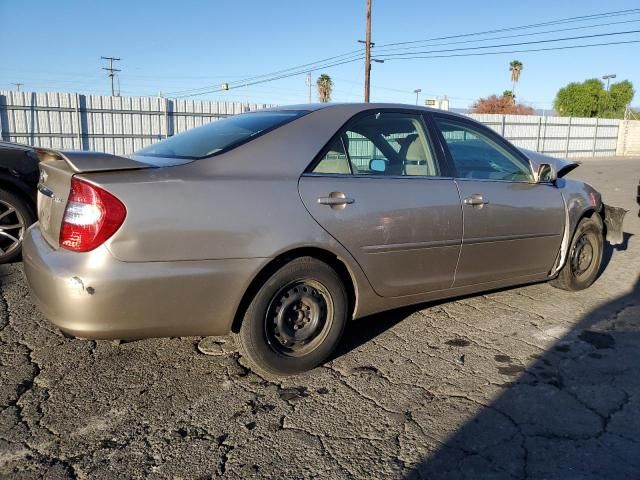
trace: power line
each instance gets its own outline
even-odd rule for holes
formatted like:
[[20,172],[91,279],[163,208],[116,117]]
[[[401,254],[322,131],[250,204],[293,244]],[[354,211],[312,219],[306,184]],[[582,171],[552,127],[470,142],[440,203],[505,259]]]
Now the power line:
[[[306,73],[310,70],[317,70],[359,61],[363,58],[361,50],[355,50],[323,59],[269,73],[254,76],[228,83],[228,89],[240,88],[273,81]],[[565,18],[551,21],[505,28],[469,33],[405,42],[399,42],[383,44],[376,47],[376,52],[390,46],[423,43],[430,41],[460,38],[533,28],[568,23],[582,22],[599,18],[606,18],[635,13],[640,13],[640,9],[627,9],[590,15]],[[224,91],[224,88],[214,88],[207,87],[195,88],[169,93],[168,96],[179,98],[196,96]],[[381,52],[382,56],[390,59],[401,59],[403,54],[385,54]],[[412,54],[435,53],[435,52],[412,52]],[[486,41],[491,39],[477,39],[473,41]],[[511,46],[517,44],[504,44],[504,46]],[[397,58],[390,58],[391,55],[397,55]],[[498,48],[491,46],[487,46],[484,48]],[[333,60],[336,62],[325,63]],[[579,28],[590,28],[587,26]]]
[[556,50],[575,49],[584,48],[613,45],[632,44],[640,43],[640,40],[633,40],[629,41],[608,42],[583,45],[575,45],[556,47],[552,47],[533,49],[521,49],[505,51],[454,54],[440,55],[401,57],[388,59],[388,61],[395,60],[425,59],[440,58],[464,57],[506,54],[530,52],[552,51]]
[[[255,80],[266,78],[271,76],[283,74],[294,70],[305,69],[305,73],[311,70],[316,70],[327,67],[321,64],[329,61],[341,59],[342,60],[349,59],[343,57],[353,57],[357,54],[359,60],[362,54],[361,50],[355,50],[343,54],[329,57],[319,60],[264,74],[253,76],[230,82],[228,82],[229,88],[236,88],[236,85],[241,84]],[[173,92],[170,95],[178,94],[177,95],[193,92],[195,93],[210,90],[211,86],[202,87]]]
[[[258,80],[237,85],[229,85],[228,88],[218,88],[202,91],[196,94],[190,94],[174,96],[174,98],[181,98],[219,92],[227,90],[245,87],[273,81],[303,74],[306,74],[308,71],[304,69],[281,75],[275,77]],[[364,58],[361,54],[360,56],[352,59],[323,65],[317,68],[328,68],[340,65],[351,63],[362,60]]]
[[468,40],[464,40],[452,42],[436,43],[410,47],[394,47],[396,48],[382,47],[376,50],[377,53],[382,54],[387,52],[405,50],[414,50],[426,46],[444,46],[469,43],[485,42],[486,41],[513,38],[518,38],[528,36],[542,35],[552,33],[578,30],[623,24],[636,23],[640,22],[640,19],[628,20],[624,21],[595,24],[584,26],[547,30],[539,32],[525,33],[521,33],[510,35],[498,36],[479,39]]
[[[576,45],[557,47],[540,48],[536,49],[520,49],[503,51],[489,52],[468,53],[454,54],[421,56],[421,55],[391,58],[387,60],[399,60],[422,59],[479,56],[519,53],[563,50],[615,45],[630,44],[640,43],[640,40],[610,42],[582,45]],[[233,86],[229,88],[238,88],[265,83],[306,73],[302,71],[283,75],[273,78],[255,81],[244,85]],[[362,60],[363,56],[359,58],[324,66],[323,68],[328,68],[330,67]],[[220,88],[200,93],[199,95],[224,91],[225,90]],[[194,96],[192,95],[184,95],[187,96]],[[177,98],[183,98],[179,96]]]
[[591,20],[595,18],[606,18],[613,17],[635,13],[640,13],[640,9],[630,9],[583,16],[571,17],[540,23],[523,25],[498,29],[462,34],[438,37],[433,37],[428,39],[408,41],[388,43],[379,45],[379,47],[384,47],[429,42],[439,40],[445,40],[466,37],[483,35],[524,29],[528,29],[546,26],[568,23],[572,23]]
[[381,54],[380,56],[385,59],[400,58],[407,55],[437,53],[470,50],[475,50],[513,46],[547,43],[564,41],[585,39],[629,34],[636,33],[640,33],[640,30],[630,30],[632,31],[614,32],[588,35],[568,37],[521,42],[489,45],[472,47],[464,47],[448,49],[434,50],[420,51],[409,53],[397,53]]

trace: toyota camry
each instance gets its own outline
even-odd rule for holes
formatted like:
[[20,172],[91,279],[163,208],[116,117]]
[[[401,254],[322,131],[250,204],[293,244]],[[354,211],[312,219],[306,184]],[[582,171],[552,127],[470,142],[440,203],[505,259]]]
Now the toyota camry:
[[504,287],[546,281],[559,288],[575,291],[589,287],[599,274],[605,238],[620,242],[623,211],[604,205],[599,193],[588,184],[563,177],[578,164],[518,149],[490,129],[466,117],[432,109],[392,104],[326,104],[283,107],[228,117],[161,141],[126,157],[100,153],[39,150],[38,221],[24,236],[24,263],[32,295],[44,314],[66,334],[90,339],[127,339],[157,336],[221,335],[232,332],[243,355],[255,371],[265,375],[287,375],[312,368],[326,360],[339,342],[347,321],[397,307]]

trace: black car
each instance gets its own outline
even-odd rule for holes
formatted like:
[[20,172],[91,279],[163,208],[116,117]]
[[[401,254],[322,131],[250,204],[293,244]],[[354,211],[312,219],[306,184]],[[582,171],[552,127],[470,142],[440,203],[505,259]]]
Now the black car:
[[33,148],[29,146],[0,141],[0,263],[5,263],[11,261],[20,256],[24,231],[36,220],[36,195],[39,176],[39,163],[37,155]]

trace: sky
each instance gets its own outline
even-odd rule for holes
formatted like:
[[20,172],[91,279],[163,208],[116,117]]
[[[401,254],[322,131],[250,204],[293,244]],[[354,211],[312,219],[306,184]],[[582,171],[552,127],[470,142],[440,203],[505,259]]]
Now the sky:
[[[16,89],[11,83],[20,82],[26,91],[59,91],[109,95],[110,85],[101,55],[118,57],[120,91],[122,95],[189,95],[191,89],[217,90],[223,82],[230,83],[362,49],[365,32],[365,0],[282,1],[246,0],[225,1],[213,0],[106,0],[0,0],[0,90]],[[511,53],[496,55],[416,59],[389,59],[371,66],[371,101],[415,103],[415,89],[421,89],[420,104],[428,97],[448,96],[453,107],[466,108],[478,98],[511,89],[509,62],[517,58],[524,66],[516,91],[518,100],[539,109],[550,109],[557,90],[570,82],[614,73],[618,80],[628,79],[640,90],[640,43],[554,51]],[[480,32],[640,7],[636,0],[591,1],[539,0],[529,2],[460,0],[456,1],[372,0],[372,56],[400,52],[385,44]],[[640,12],[590,21],[417,44],[419,52],[628,31],[640,31]],[[193,96],[187,98],[283,104],[306,103],[308,94],[305,73],[268,83]],[[334,82],[332,101],[362,102],[364,69],[363,60],[312,71],[313,82],[322,72],[330,75]],[[640,40],[640,33],[634,33],[525,46],[493,48],[492,51],[632,40]],[[536,35],[532,32],[590,26],[580,29]],[[508,39],[482,40],[491,37],[511,35]],[[640,93],[632,104],[640,105]],[[470,52],[458,50],[446,54]]]

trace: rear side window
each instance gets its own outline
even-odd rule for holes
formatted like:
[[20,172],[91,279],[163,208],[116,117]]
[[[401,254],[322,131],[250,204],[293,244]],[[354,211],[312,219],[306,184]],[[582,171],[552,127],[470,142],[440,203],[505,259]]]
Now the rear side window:
[[[205,158],[231,149],[241,144],[251,140],[269,131],[279,127],[305,114],[305,111],[266,111],[242,114],[225,118],[179,134],[140,150],[134,154],[139,156],[184,159],[192,160]],[[147,162],[153,164],[153,160]]]
[[326,154],[314,169],[313,173],[395,176],[438,176],[441,172],[419,115],[410,113],[386,112],[382,111],[358,117],[347,125],[330,147]]

